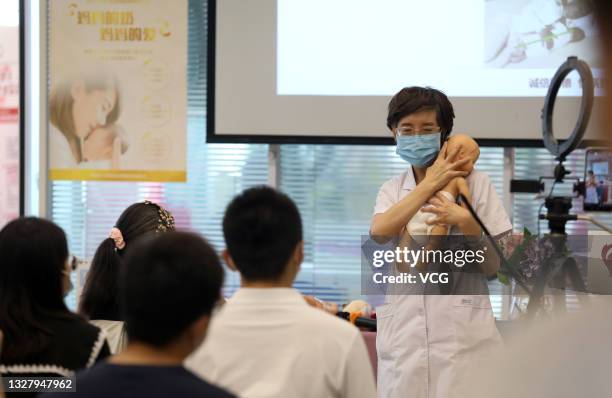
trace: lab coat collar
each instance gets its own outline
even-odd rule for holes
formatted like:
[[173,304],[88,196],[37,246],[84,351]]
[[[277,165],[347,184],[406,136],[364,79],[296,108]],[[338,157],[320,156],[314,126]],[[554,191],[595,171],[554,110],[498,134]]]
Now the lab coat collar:
[[410,191],[414,189],[416,185],[416,182],[413,169],[411,165],[404,173],[403,177],[402,186],[401,185],[402,190]]
[[280,304],[307,305],[307,303],[299,292],[293,288],[243,288],[238,289],[229,300],[234,303],[247,304],[264,304],[269,303]]

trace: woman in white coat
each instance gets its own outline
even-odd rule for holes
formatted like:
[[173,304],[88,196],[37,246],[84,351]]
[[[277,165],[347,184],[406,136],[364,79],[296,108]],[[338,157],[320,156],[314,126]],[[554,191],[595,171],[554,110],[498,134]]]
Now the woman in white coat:
[[[469,395],[469,387],[464,382],[466,373],[479,355],[500,342],[488,294],[486,276],[495,276],[500,260],[492,256],[493,250],[488,250],[487,261],[481,273],[470,279],[471,287],[462,290],[470,294],[428,295],[416,292],[400,294],[387,294],[384,305],[377,308],[378,395],[382,398],[400,397],[404,398],[463,397]],[[372,236],[388,237],[406,234],[406,227],[422,207],[429,206],[435,217],[430,222],[451,227],[450,233],[478,237],[477,245],[486,245],[481,229],[466,208],[436,193],[455,177],[465,177],[472,197],[472,205],[492,235],[504,236],[513,228],[488,176],[474,169],[470,174],[458,170],[469,160],[454,161],[458,151],[447,153],[445,142],[452,129],[454,113],[451,103],[442,92],[431,88],[411,87],[402,89],[390,100],[387,124],[397,141],[397,153],[410,164],[406,171],[383,184],[377,196],[370,232]]]

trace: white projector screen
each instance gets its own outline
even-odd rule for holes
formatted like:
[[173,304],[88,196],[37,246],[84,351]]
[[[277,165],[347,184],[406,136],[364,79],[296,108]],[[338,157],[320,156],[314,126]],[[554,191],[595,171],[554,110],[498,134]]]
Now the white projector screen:
[[[593,71],[597,96],[602,95],[602,77],[596,44],[597,34],[589,7],[560,6],[555,0],[223,0],[209,2],[209,57],[208,142],[383,142],[391,136],[386,126],[386,107],[392,95],[405,86],[429,86],[442,90],[451,98],[456,114],[454,132],[467,133],[486,145],[512,145],[523,140],[541,141],[541,112],[548,85],[558,67],[570,56],[577,56],[588,63]],[[576,122],[580,101],[581,81],[574,71],[567,78],[557,101],[554,123],[558,138],[567,138]],[[597,97],[585,139],[596,139],[599,101]]]

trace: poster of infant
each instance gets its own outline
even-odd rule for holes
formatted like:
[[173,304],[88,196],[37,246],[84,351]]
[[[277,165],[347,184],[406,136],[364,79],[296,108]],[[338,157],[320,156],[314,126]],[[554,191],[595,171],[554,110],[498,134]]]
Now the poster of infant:
[[48,128],[50,178],[54,180],[154,181],[186,181],[187,86],[187,29],[188,7],[187,0],[133,0],[125,3],[112,0],[54,0],[50,5],[50,22]]

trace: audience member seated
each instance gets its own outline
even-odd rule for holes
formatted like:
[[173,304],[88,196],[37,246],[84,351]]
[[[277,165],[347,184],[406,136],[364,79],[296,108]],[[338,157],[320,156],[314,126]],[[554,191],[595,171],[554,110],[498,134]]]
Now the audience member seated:
[[302,296],[292,285],[303,259],[302,222],[297,208],[290,198],[268,187],[256,187],[243,192],[228,205],[223,222],[223,230],[227,248],[223,255],[228,266],[241,273],[241,287],[226,303],[212,320],[207,339],[194,355],[187,359],[187,366],[206,379],[228,389],[237,395],[246,398],[264,397],[274,398],[376,397],[373,373],[363,339],[358,329],[349,323],[308,305]]
[[[102,331],[77,315],[69,311],[64,302],[70,270],[67,242],[63,230],[52,222],[36,218],[21,218],[8,223],[0,232],[0,321],[0,328],[4,336],[0,359],[0,375],[7,377],[45,377],[70,376],[77,370],[91,367],[94,363],[110,354]],[[7,393],[7,397],[13,395],[23,398],[34,395],[34,393]]]
[[[3,388],[2,377],[0,373],[0,398],[5,398],[4,391],[3,393]],[[3,334],[1,330],[0,331],[0,358],[1,356],[2,350]]]
[[140,397],[186,397],[231,398],[231,394],[209,384],[183,367],[183,360],[200,345],[206,333],[212,309],[220,297],[223,280],[223,270],[214,249],[200,237],[186,232],[172,232],[144,240],[136,244],[127,257],[120,278],[120,301],[128,338],[128,345],[124,351],[92,369],[76,375],[77,390],[71,397],[103,398]]
[[112,353],[115,354],[121,351],[127,344],[123,320],[120,314],[118,294],[118,280],[124,256],[129,251],[129,247],[138,239],[158,233],[174,230],[174,220],[171,214],[160,206],[148,201],[131,205],[121,214],[109,235],[99,246],[92,261],[80,299],[79,312],[90,320],[90,322],[104,330]]

